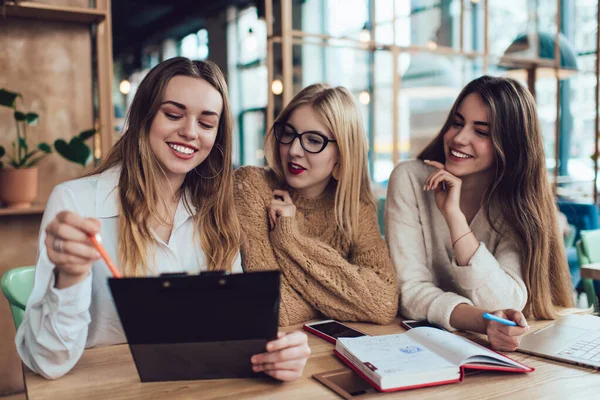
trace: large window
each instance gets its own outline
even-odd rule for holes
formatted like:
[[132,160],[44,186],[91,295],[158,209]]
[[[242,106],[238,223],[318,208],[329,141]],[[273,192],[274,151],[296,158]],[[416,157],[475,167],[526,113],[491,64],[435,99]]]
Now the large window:
[[232,111],[235,117],[235,125],[237,134],[236,149],[234,163],[242,165],[264,165],[263,139],[266,128],[265,121],[267,100],[267,87],[268,81],[266,59],[266,25],[264,20],[258,18],[256,7],[251,7],[240,11],[232,8],[230,13],[228,31],[228,45],[229,73],[228,80],[232,105]]
[[[346,86],[356,96],[371,143],[371,179],[384,185],[396,162],[415,157],[440,129],[458,93],[469,81],[484,74],[512,76],[528,86],[536,97],[544,139],[549,177],[555,183],[559,195],[578,201],[593,201],[596,175],[594,167],[596,103],[596,53],[598,1],[588,0],[568,0],[543,2],[532,0],[308,0],[300,2],[289,0],[273,0],[273,36],[270,40],[273,56],[272,80],[278,80],[287,101],[305,85],[320,81]],[[284,104],[281,95],[271,96],[273,118]],[[286,46],[290,46],[289,52],[292,56],[291,71],[286,71],[289,60],[282,59]],[[559,36],[560,61],[554,60],[557,31]],[[288,18],[282,11],[290,10]]]

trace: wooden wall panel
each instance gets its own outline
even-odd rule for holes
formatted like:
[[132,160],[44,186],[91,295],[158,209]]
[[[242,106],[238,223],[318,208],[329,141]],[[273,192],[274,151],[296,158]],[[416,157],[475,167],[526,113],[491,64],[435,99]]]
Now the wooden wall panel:
[[45,4],[60,5],[64,6],[79,7],[86,7],[86,8],[90,6],[90,0],[35,0],[31,2]]
[[[93,126],[92,97],[91,40],[88,27],[78,25],[28,20],[5,19],[0,21],[0,81],[0,86],[24,94],[24,110],[40,113],[40,124],[28,130],[30,147],[39,140],[51,142],[58,138],[68,139],[74,134]],[[37,251],[37,238],[41,215],[27,216],[0,216],[0,275],[10,268],[34,263]],[[14,328],[6,300],[2,297],[0,301],[0,394],[22,390],[21,366],[14,347]],[[37,201],[45,201],[54,186],[63,181],[81,176],[85,172],[83,168],[53,154],[40,163],[40,189]],[[9,149],[10,143],[15,138],[15,128],[10,110],[0,109],[0,143]],[[52,1],[48,0],[39,2],[77,6],[87,6],[88,2],[80,0]]]

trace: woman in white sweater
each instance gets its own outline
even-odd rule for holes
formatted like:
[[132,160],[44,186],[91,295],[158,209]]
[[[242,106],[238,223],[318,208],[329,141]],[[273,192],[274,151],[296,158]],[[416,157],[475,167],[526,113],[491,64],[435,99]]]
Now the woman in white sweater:
[[[399,278],[401,313],[408,318],[425,319],[450,329],[468,330],[487,334],[493,348],[508,351],[516,349],[522,336],[528,328],[525,315],[540,319],[555,318],[557,306],[572,306],[569,271],[557,223],[555,200],[547,178],[542,137],[534,100],[530,93],[517,82],[511,79],[484,76],[469,83],[458,96],[441,131],[416,160],[403,163],[396,167],[390,178],[385,213],[386,237]],[[481,315],[487,311],[516,322],[519,326],[513,327],[486,320]]]

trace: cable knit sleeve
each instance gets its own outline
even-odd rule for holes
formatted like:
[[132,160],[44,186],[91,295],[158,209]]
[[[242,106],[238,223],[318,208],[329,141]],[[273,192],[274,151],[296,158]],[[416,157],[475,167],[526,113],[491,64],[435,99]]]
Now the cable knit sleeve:
[[289,217],[280,217],[275,228],[271,233],[271,240],[283,272],[293,287],[314,307],[329,318],[347,321],[366,321],[381,324],[389,324],[396,315],[398,306],[396,277],[387,247],[379,232],[376,211],[372,206],[363,205],[360,210],[360,221],[358,239],[352,246],[348,259],[344,258],[337,250],[319,240],[302,235],[298,230],[295,218]]
[[[235,171],[234,199],[243,234],[241,249],[242,264],[246,272],[269,270],[280,270],[279,265],[270,242],[267,209],[272,193],[265,176],[267,170],[256,167],[242,167]],[[281,326],[291,325],[317,318],[318,314],[309,303],[304,300],[301,295],[292,288],[286,276],[282,273],[281,284],[280,318],[279,322]]]

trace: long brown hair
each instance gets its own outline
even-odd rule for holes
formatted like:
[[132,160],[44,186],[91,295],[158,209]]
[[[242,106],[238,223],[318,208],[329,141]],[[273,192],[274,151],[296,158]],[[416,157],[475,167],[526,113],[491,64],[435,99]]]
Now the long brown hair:
[[225,78],[217,65],[209,61],[192,61],[183,57],[177,57],[162,62],[151,70],[140,83],[127,116],[126,130],[102,163],[92,174],[100,173],[116,165],[122,165],[118,186],[121,210],[119,229],[120,241],[118,253],[122,271],[127,276],[146,275],[149,271],[147,256],[152,243],[152,236],[148,222],[152,219],[164,220],[164,216],[158,214],[159,204],[166,205],[164,193],[160,193],[158,182],[164,178],[164,173],[149,145],[149,134],[152,123],[160,107],[166,87],[173,76],[185,76],[205,80],[222,95],[223,107],[213,148],[205,160],[194,170],[187,174],[180,190],[184,203],[189,210],[190,204],[196,208],[195,220],[196,226],[195,231],[204,254],[209,270],[230,269],[239,251],[240,229],[233,201],[232,130],[232,120]]
[[495,176],[492,183],[485,192],[482,205],[490,225],[497,231],[491,216],[492,210],[498,211],[507,225],[520,254],[522,273],[528,293],[528,300],[524,312],[538,319],[556,319],[558,306],[569,307],[573,304],[571,281],[562,237],[558,227],[555,198],[547,177],[542,136],[534,98],[529,91],[514,79],[484,76],[470,82],[461,92],[456,100],[440,133],[417,157],[422,160],[435,160],[445,164],[443,137],[452,125],[456,111],[468,94],[477,93],[486,106],[491,138],[495,155]]
[[[355,239],[359,233],[358,228],[360,202],[366,203],[375,207],[368,174],[368,141],[364,130],[360,112],[356,105],[350,92],[343,87],[332,87],[328,85],[319,83],[308,86],[298,93],[277,117],[274,123],[285,123],[296,109],[304,105],[309,105],[336,140],[340,155],[339,164],[339,173],[336,187],[334,212],[337,225],[349,239]],[[265,154],[268,164],[280,179],[285,180],[280,157],[279,144],[275,138],[273,126],[265,135]]]

